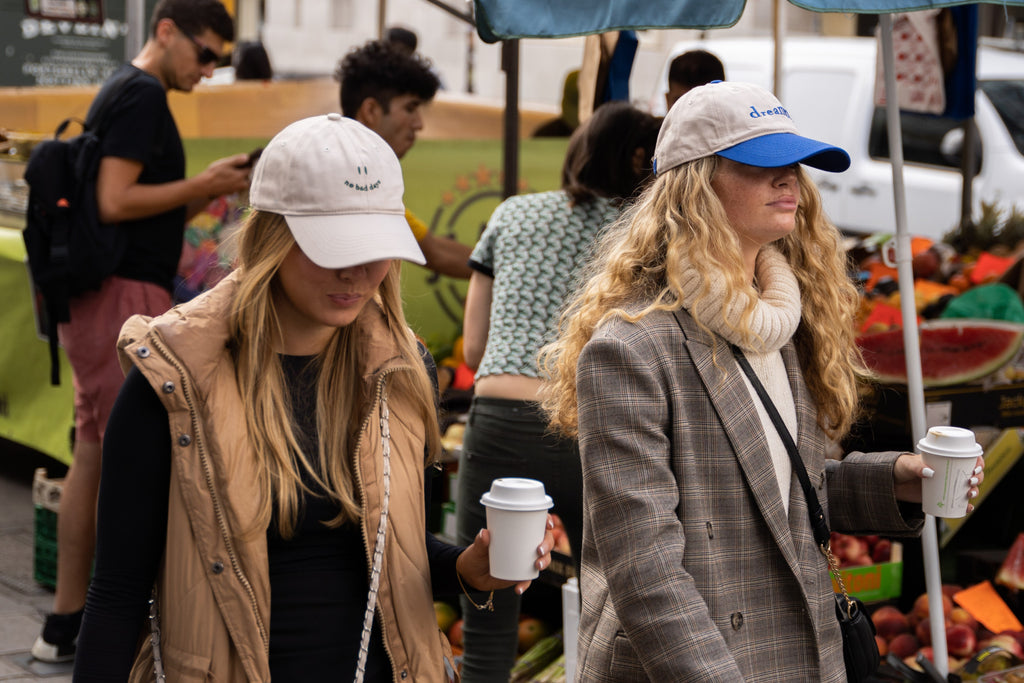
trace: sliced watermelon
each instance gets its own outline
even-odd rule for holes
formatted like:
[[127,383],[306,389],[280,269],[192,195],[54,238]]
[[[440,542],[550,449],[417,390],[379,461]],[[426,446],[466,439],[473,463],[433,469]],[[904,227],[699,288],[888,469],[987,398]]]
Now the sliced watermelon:
[[1024,533],[1020,533],[1011,547],[995,578],[996,582],[1014,590],[1024,590]]
[[[946,386],[976,380],[995,372],[1015,356],[1024,338],[1024,325],[994,320],[961,318],[926,321],[919,328],[923,386],[928,387]],[[902,328],[858,337],[857,344],[861,349],[868,368],[874,372],[878,381],[885,383],[907,383],[906,366]]]

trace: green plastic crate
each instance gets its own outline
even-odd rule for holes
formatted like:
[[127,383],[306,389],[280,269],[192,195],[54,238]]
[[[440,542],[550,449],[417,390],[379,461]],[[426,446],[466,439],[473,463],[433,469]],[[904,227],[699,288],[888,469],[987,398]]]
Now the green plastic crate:
[[33,572],[35,582],[52,589],[56,587],[57,550],[56,531],[56,513],[48,509],[36,506],[36,517]]

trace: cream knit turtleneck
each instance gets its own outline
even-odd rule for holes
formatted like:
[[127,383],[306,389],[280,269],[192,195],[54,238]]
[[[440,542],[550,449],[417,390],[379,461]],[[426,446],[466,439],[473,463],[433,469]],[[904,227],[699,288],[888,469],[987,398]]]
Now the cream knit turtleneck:
[[[750,328],[757,338],[752,342],[746,342],[726,321],[736,325],[751,295],[740,292],[727,299],[723,280],[712,279],[709,293],[698,303],[693,303],[704,279],[687,263],[683,275],[683,303],[693,316],[726,340],[741,347],[782,417],[793,438],[797,438],[797,420],[795,406],[786,369],[779,351],[792,337],[800,322],[800,293],[798,283],[783,255],[771,246],[761,249],[755,267],[755,279],[760,293],[750,320]],[[782,502],[788,514],[792,470],[788,454],[763,405],[746,376],[740,373],[754,402],[764,429],[780,490]]]

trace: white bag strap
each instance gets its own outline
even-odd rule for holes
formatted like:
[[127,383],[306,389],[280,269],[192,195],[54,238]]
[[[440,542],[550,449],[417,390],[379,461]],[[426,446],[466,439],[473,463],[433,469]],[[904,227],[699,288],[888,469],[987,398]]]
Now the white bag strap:
[[381,393],[380,404],[380,423],[382,442],[384,494],[374,548],[369,590],[355,677],[355,683],[362,683],[365,675],[365,669],[378,592],[388,518],[390,490],[390,444],[389,415],[386,391]]

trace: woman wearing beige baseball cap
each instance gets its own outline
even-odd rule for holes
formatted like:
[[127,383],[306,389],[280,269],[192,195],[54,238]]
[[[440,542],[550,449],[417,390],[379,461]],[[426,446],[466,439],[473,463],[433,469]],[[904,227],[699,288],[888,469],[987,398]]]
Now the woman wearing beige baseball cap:
[[[240,230],[238,269],[211,290],[155,319],[136,317],[126,322],[117,348],[128,374],[107,430],[99,511],[97,562],[79,642],[76,678],[87,680],[356,681],[450,681],[457,677],[450,647],[437,626],[433,595],[459,592],[461,585],[483,591],[515,586],[521,593],[530,583],[496,580],[489,575],[486,529],[467,548],[445,545],[426,531],[424,472],[440,453],[433,362],[405,323],[400,296],[400,261],[424,262],[405,220],[401,168],[392,150],[378,135],[353,120],[332,114],[298,121],[281,131],[266,147],[254,171],[250,197],[254,211]],[[549,529],[534,558],[539,569],[548,566],[553,540]]]
[[[773,95],[751,84],[717,82],[693,89],[675,103],[663,123],[654,157],[658,177],[601,241],[588,273],[563,315],[559,338],[542,352],[550,382],[544,405],[555,428],[579,437],[584,477],[584,529],[577,681],[846,681],[847,675],[828,562],[816,544],[803,488],[784,439],[788,432],[833,531],[904,536],[919,534],[923,519],[921,501],[921,478],[932,475],[917,454],[852,452],[839,460],[825,455],[850,427],[858,411],[858,385],[865,375],[853,338],[857,293],[848,278],[838,232],[822,211],[820,199],[802,164],[839,172],[850,164],[845,151],[800,135],[789,113]],[[968,495],[976,496],[983,462],[980,458]],[[744,357],[752,368],[749,376],[739,363]],[[778,408],[778,430],[768,403]],[[765,386],[767,403],[754,388]]]

